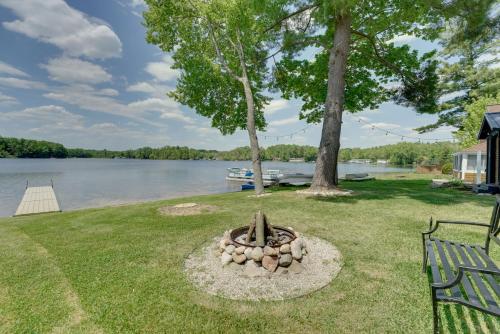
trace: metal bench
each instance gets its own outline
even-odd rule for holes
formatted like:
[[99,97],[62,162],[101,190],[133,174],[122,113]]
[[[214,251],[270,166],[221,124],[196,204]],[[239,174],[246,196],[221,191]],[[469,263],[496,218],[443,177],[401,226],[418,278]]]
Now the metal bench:
[[[423,272],[426,272],[429,262],[431,272],[430,279],[433,313],[433,324],[435,333],[439,332],[439,320],[437,306],[437,302],[460,304],[496,316],[500,316],[500,270],[489,255],[490,244],[492,240],[500,246],[500,240],[498,236],[500,229],[499,225],[500,213],[500,196],[497,195],[491,219],[489,224],[484,224],[471,222],[449,221],[435,221],[431,218],[428,231],[422,233],[423,255]],[[443,224],[470,225],[487,229],[486,239],[484,247],[480,245],[471,245],[464,243],[435,238],[431,235]]]

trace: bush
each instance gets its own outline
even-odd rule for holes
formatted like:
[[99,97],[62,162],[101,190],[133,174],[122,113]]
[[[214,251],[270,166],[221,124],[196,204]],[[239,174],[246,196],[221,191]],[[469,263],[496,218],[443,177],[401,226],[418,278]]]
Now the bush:
[[453,166],[452,163],[445,163],[442,167],[442,173],[447,175],[451,175],[453,170]]

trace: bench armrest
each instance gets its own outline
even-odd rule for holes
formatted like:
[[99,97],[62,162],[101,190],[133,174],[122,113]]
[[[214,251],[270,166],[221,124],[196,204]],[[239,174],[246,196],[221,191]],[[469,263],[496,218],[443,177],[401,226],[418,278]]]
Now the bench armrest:
[[447,224],[466,225],[477,226],[486,227],[490,228],[490,225],[481,223],[474,222],[460,221],[453,221],[443,220],[439,220],[435,222],[438,224]]
[[432,234],[433,233],[437,230],[440,224],[447,224],[462,225],[477,226],[490,228],[490,225],[481,223],[474,222],[460,221],[438,220],[436,221],[435,222],[433,227],[433,219],[431,216],[429,226],[429,230],[421,233],[423,236]]
[[432,288],[437,289],[441,289],[450,288],[460,283],[461,280],[463,276],[466,271],[470,272],[474,272],[486,274],[496,275],[500,275],[499,271],[495,269],[485,268],[473,267],[461,265],[459,266],[458,267],[458,272],[456,276],[454,278],[442,283],[433,283],[431,284]]

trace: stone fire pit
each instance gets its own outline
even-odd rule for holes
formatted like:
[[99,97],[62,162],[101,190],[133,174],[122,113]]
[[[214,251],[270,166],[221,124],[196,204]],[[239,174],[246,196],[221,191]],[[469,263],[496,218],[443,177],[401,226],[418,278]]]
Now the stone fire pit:
[[208,293],[234,299],[257,300],[279,300],[301,296],[319,289],[325,286],[337,275],[341,268],[342,258],[339,251],[332,245],[322,239],[304,236],[295,231],[290,227],[286,228],[272,225],[264,214],[258,212],[254,216],[250,225],[226,231],[222,237],[215,238],[213,243],[195,252],[188,257],[185,263],[185,268],[189,279],[196,285]]
[[261,266],[269,272],[274,272],[280,267],[288,267],[294,262],[292,260],[301,261],[304,256],[307,256],[307,245],[303,238],[290,227],[286,228],[278,226],[272,226],[265,215],[259,212],[254,216],[252,224],[226,232],[219,245],[221,265],[226,266],[233,262],[240,265],[247,265],[248,273],[250,274]]

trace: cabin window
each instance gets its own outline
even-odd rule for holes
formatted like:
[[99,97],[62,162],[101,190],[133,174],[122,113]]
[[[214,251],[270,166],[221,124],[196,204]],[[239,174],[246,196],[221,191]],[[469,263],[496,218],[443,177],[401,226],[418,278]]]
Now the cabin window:
[[458,171],[462,170],[461,169],[462,157],[462,155],[458,154],[454,156],[454,169]]
[[467,170],[470,171],[476,171],[477,163],[477,156],[476,154],[472,155],[470,153],[467,157]]

